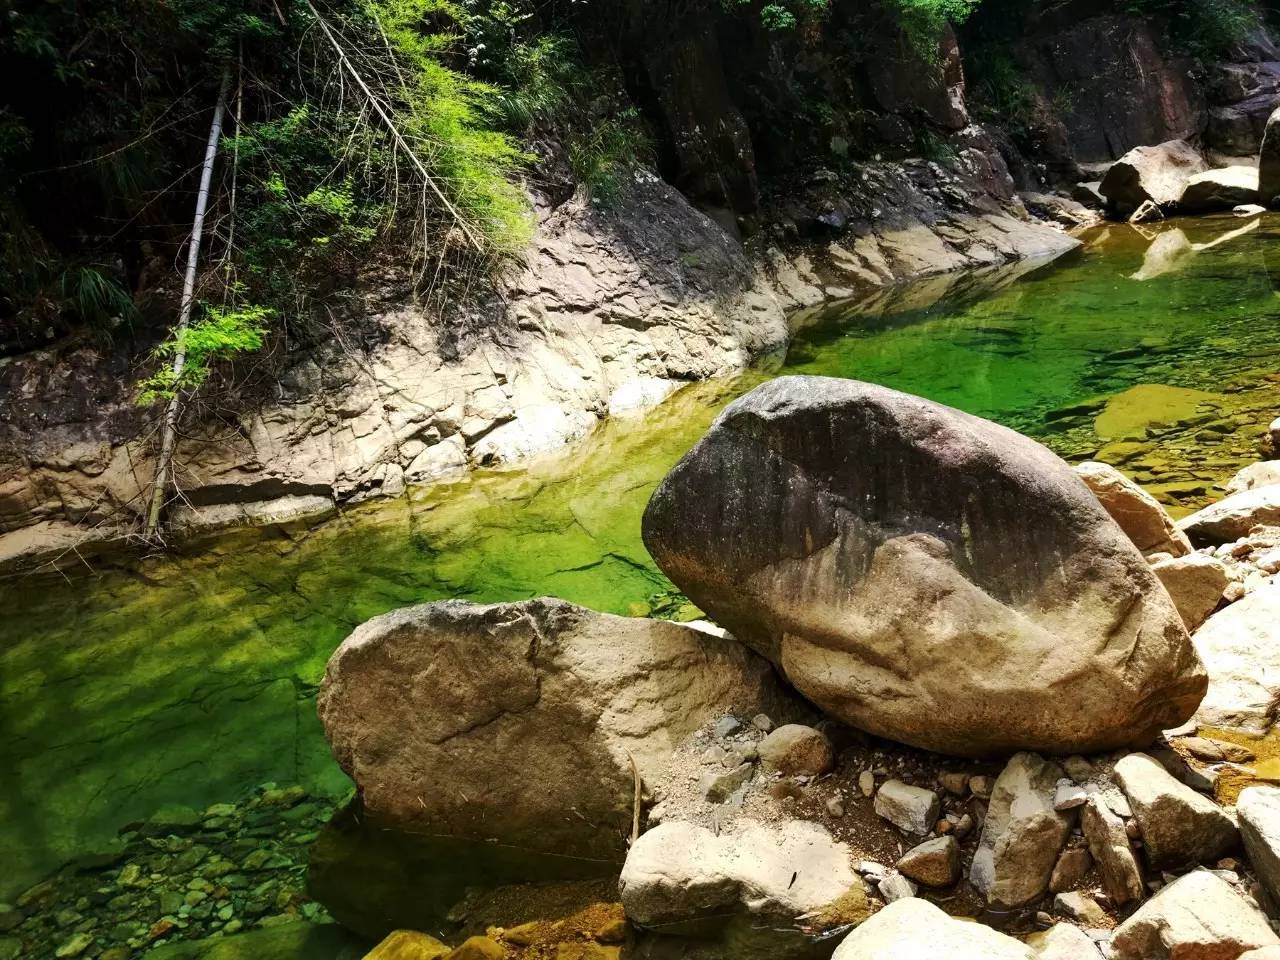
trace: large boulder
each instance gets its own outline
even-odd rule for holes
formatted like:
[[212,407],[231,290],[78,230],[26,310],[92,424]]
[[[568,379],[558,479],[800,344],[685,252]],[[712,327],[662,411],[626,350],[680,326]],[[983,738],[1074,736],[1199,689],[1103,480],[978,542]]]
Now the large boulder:
[[325,898],[341,921],[378,936],[397,926],[414,927],[417,917],[395,915],[369,923],[359,917],[366,903],[343,914],[342,886],[344,856],[357,856],[372,835],[391,851],[390,860],[409,862],[419,841],[476,843],[489,851],[463,860],[487,862],[504,850],[517,859],[549,856],[564,864],[593,863],[603,871],[623,859],[636,790],[632,761],[641,780],[656,784],[676,746],[704,724],[727,713],[783,715],[788,711],[769,664],[729,637],[671,623],[598,614],[556,599],[484,606],[451,600],[398,610],[364,623],[332,654],[319,696],[319,713],[336,760],[358,787],[363,839],[353,839],[344,855],[337,837],[321,845]]
[[1280,697],[1280,581],[1273,580],[1249,593],[1246,597],[1211,616],[1195,635],[1194,642],[1209,672],[1209,690],[1195,715],[1200,726],[1237,728],[1260,734],[1269,730],[1275,720]]
[[1173,140],[1154,146],[1142,146],[1132,149],[1112,165],[1100,185],[1100,191],[1114,210],[1126,216],[1148,201],[1162,208],[1171,208],[1180,201],[1191,178],[1208,170],[1208,165],[1197,149],[1185,140]]
[[1137,484],[1112,466],[1097,462],[1085,462],[1074,468],[1106,510],[1140,551],[1145,554],[1161,552],[1177,557],[1191,553],[1191,544],[1161,504]]
[[1250,862],[1257,874],[1263,890],[1263,906],[1274,919],[1280,920],[1280,790],[1272,786],[1255,786],[1245,789],[1240,795],[1237,805],[1240,833]]
[[849,920],[863,920],[868,912],[863,884],[852,868],[852,852],[847,845],[836,842],[821,825],[797,820],[771,827],[746,820],[738,829],[721,833],[687,822],[671,820],[641,835],[629,852],[619,882],[621,900],[628,918],[638,925],[670,927],[737,913],[790,921],[829,907],[858,914]]
[[1256,905],[1238,893],[1225,881],[1207,871],[1196,871],[1181,877],[1165,887],[1116,930],[1111,942],[1111,960],[1233,960],[1250,950],[1280,943]]
[[1160,869],[1183,868],[1214,861],[1229,851],[1238,841],[1237,829],[1230,816],[1212,801],[1176,779],[1156,760],[1144,754],[1129,754],[1116,764],[1115,773],[1137,821],[1148,859],[1153,867]]
[[1259,174],[1257,168],[1240,165],[1206,171],[1189,177],[1178,204],[1180,211],[1188,213],[1204,213],[1219,210],[1231,210],[1238,206],[1259,203],[1261,194],[1258,188]]
[[1056,811],[1054,801],[1058,781],[1064,777],[1061,767],[1034,754],[1024,753],[1013,756],[999,776],[993,789],[979,845],[971,866],[970,881],[992,904],[1003,907],[1020,907],[1039,899],[1047,892],[1054,867],[1072,829],[1074,814]]
[[954,919],[932,904],[922,899],[908,897],[891,903],[847,936],[832,956],[832,960],[932,960],[940,956],[950,960],[1036,960],[1037,955],[1029,946],[979,923]]
[[1003,427],[928,401],[862,382],[812,377],[774,379],[731,405],[656,490],[644,517],[644,542],[662,567],[693,601],[780,667],[800,692],[833,715],[866,731],[920,747],[963,756],[991,756],[1029,749],[1055,753],[1090,752],[1149,742],[1158,731],[1184,723],[1203,695],[1206,679],[1176,610],[1140,554],[1070,467],[1042,446]]
[[1259,190],[1264,204],[1274,205],[1275,198],[1280,197],[1280,107],[1277,107],[1267,120],[1260,151],[1259,166]]
[[1236,493],[1201,510],[1180,522],[1179,527],[1196,546],[1215,545],[1234,541],[1248,535],[1253,527],[1261,525],[1280,525],[1280,485],[1264,485]]

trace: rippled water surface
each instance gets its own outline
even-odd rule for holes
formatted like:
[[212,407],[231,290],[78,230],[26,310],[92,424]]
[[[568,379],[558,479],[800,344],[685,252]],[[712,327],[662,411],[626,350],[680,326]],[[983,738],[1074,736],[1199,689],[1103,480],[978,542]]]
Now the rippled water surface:
[[234,798],[263,781],[302,785],[311,795],[338,796],[350,786],[331,760],[314,713],[314,694],[329,653],[356,624],[399,605],[447,597],[492,601],[552,594],[614,613],[687,615],[641,545],[639,519],[651,489],[732,397],[781,372],[867,379],[926,396],[1028,431],[1073,460],[1095,455],[1122,465],[1180,512],[1201,504],[1238,465],[1256,457],[1259,429],[1280,410],[1280,219],[1244,224],[1227,218],[1166,225],[1156,232],[1116,226],[1094,232],[1083,252],[1038,270],[934,281],[887,294],[802,331],[781,369],[754,371],[734,381],[690,387],[640,418],[610,423],[579,447],[516,471],[483,473],[394,502],[356,508],[312,530],[226,536],[187,556],[0,582],[0,728],[4,733],[0,815],[0,901],[68,859],[98,848],[123,826],[170,802],[198,808]]

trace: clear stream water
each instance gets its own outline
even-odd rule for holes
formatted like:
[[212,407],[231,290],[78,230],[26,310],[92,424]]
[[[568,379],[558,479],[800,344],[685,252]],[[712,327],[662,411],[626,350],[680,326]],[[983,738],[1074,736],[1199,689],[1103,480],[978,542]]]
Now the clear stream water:
[[800,333],[785,361],[729,381],[690,387],[639,418],[609,423],[582,445],[516,470],[477,473],[464,482],[417,491],[406,499],[356,508],[308,531],[244,532],[207,542],[190,555],[0,582],[0,900],[7,899],[69,858],[97,849],[123,826],[171,802],[201,809],[266,781],[302,785],[313,794],[338,796],[350,786],[331,759],[314,713],[314,694],[329,653],[359,622],[398,606],[447,597],[494,601],[548,594],[621,614],[687,613],[640,543],[640,516],[652,488],[730,399],[780,373],[822,374],[880,382],[986,416],[1036,436],[1073,460],[1098,455],[1120,464],[1182,512],[1212,496],[1212,486],[1257,455],[1255,439],[1280,406],[1280,218],[1245,226],[1229,217],[1165,225],[1156,232],[1114,226],[1091,233],[1084,251],[1039,269],[931,281],[882,296]]

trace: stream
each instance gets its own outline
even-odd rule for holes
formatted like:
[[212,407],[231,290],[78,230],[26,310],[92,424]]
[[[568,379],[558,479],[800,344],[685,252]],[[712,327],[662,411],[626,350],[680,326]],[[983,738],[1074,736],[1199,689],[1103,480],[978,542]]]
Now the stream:
[[1089,232],[1084,249],[1053,264],[926,280],[849,306],[799,331],[787,357],[728,380],[687,387],[654,410],[610,422],[579,446],[513,469],[480,471],[460,482],[411,491],[407,498],[355,507],[311,529],[239,531],[204,541],[173,557],[135,562],[103,561],[61,574],[0,581],[0,709],[5,773],[0,787],[0,900],[9,899],[66,861],[103,850],[122,827],[170,804],[197,809],[232,800],[260,784],[299,785],[312,797],[337,799],[351,788],[332,760],[314,712],[314,697],[329,654],[357,624],[395,607],[447,597],[496,602],[550,594],[611,613],[691,618],[696,614],[655,567],[640,541],[640,517],[652,488],[729,401],[774,375],[801,374],[860,378],[908,391],[993,419],[1037,438],[1072,461],[1096,457],[1119,465],[1181,515],[1207,502],[1238,467],[1258,458],[1256,439],[1280,407],[1280,254],[1280,216],[1247,223],[1225,216],[1139,229],[1114,225]]

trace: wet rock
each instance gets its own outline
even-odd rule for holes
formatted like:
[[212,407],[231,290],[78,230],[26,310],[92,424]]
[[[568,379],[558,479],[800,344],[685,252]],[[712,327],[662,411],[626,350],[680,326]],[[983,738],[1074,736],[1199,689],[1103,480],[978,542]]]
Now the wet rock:
[[1036,954],[1028,947],[1014,939],[980,924],[953,919],[932,904],[918,898],[902,898],[890,904],[851,933],[835,951],[831,960],[935,960],[943,949],[947,960],[1035,960]]
[[1154,146],[1136,147],[1111,166],[1098,188],[1111,208],[1123,216],[1128,216],[1148,201],[1160,208],[1170,208],[1180,201],[1191,177],[1207,171],[1208,166],[1203,157],[1191,144],[1183,140],[1174,140]]
[[366,960],[436,960],[450,953],[451,948],[432,937],[416,931],[393,931],[363,958]]
[[[557,599],[485,606],[453,601],[407,608],[373,619],[356,630],[330,658],[317,706],[336,760],[358,785],[365,820],[383,832],[425,833],[491,841],[556,855],[621,856],[630,821],[634,790],[631,758],[646,782],[656,782],[676,745],[715,717],[781,702],[768,665],[729,638],[670,623],[597,614]],[[494,757],[520,757],[520,776]]]
[[1239,956],[1248,950],[1280,943],[1257,906],[1239,894],[1226,882],[1206,871],[1195,871],[1177,879],[1162,889],[1116,930],[1111,942],[1112,960],[1213,960]]
[[1269,786],[1251,786],[1241,793],[1236,808],[1239,820],[1239,828],[1249,860],[1257,874],[1264,894],[1263,905],[1274,919],[1280,920],[1280,789]]
[[1208,691],[1196,714],[1196,721],[1203,726],[1241,729],[1260,734],[1270,729],[1275,717],[1275,705],[1280,699],[1280,582],[1272,582],[1256,589],[1244,598],[1211,616],[1196,633],[1195,644],[1208,669],[1210,679]]
[[903,875],[928,887],[944,887],[952,885],[959,880],[961,868],[959,845],[953,836],[943,836],[923,843],[911,849],[897,862],[896,869]]
[[1072,815],[1055,811],[1053,803],[1057,782],[1063,775],[1060,767],[1034,754],[1022,753],[1012,758],[996,781],[979,845],[970,870],[970,879],[974,886],[990,903],[1006,907],[1020,907],[1039,899],[1048,889],[1051,874],[1069,835],[1073,821]]
[[1189,213],[1203,213],[1220,210],[1230,210],[1241,205],[1256,205],[1261,197],[1259,189],[1259,173],[1257,168],[1242,165],[1211,170],[1189,177],[1178,204],[1179,210]]
[[25,918],[25,913],[20,909],[12,904],[0,903],[0,933],[7,932],[13,929],[23,922]]
[[930,833],[940,814],[940,800],[935,792],[906,784],[897,780],[891,780],[884,783],[875,794],[874,809],[876,814],[892,823],[905,833],[920,836]]
[[766,770],[778,772],[785,776],[804,775],[816,776],[829,772],[834,765],[834,754],[831,744],[821,732],[811,727],[794,724],[789,724],[774,729],[758,746],[759,759]]
[[675,820],[642,834],[627,856],[620,880],[621,899],[629,920],[645,926],[690,921],[730,911],[790,919],[819,910],[849,896],[861,896],[865,907],[862,882],[852,870],[850,850],[817,825],[796,820],[774,827],[750,823],[735,831],[715,835],[710,829]]
[[1246,537],[1256,525],[1280,525],[1280,484],[1254,488],[1234,494],[1196,513],[1180,522],[1179,527],[1196,546],[1210,546],[1229,542]]
[[1152,565],[1152,570],[1160,580],[1173,601],[1188,630],[1193,631],[1200,627],[1221,601],[1230,579],[1227,569],[1222,562],[1204,554],[1197,553],[1187,556],[1163,560]]
[[1073,847],[1064,850],[1059,856],[1051,875],[1048,889],[1050,893],[1059,893],[1071,890],[1077,887],[1093,866],[1093,858],[1089,850],[1083,847]]
[[1188,719],[1206,684],[1178,614],[1139,553],[1066,464],[1034,442],[996,425],[895,391],[847,380],[784,376],[728,406],[710,431],[659,486],[645,513],[644,536],[651,553],[690,599],[775,663],[805,696],[835,717],[875,734],[931,750],[965,756],[997,755],[1028,747],[1070,753],[1138,743]]
[[1130,843],[1124,822],[1107,805],[1101,798],[1092,796],[1081,813],[1081,825],[1093,862],[1097,864],[1105,892],[1118,907],[1145,896],[1141,870]]
[[1100,960],[1101,954],[1095,943],[1087,934],[1077,927],[1067,923],[1057,923],[1048,929],[1031,935],[1026,939],[1026,945],[1032,949],[1039,960]]
[[1146,554],[1161,552],[1177,557],[1192,553],[1191,544],[1158,501],[1134,482],[1109,465],[1096,462],[1085,462],[1074,468],[1109,514],[1139,550]]
[[1139,827],[1149,862],[1157,869],[1187,867],[1216,860],[1229,851],[1238,840],[1237,829],[1229,816],[1212,801],[1175,779],[1151,756],[1134,753],[1116,763],[1115,774],[1130,804]]
[[1255,759],[1254,751],[1240,745],[1210,738],[1198,737],[1184,737],[1177,742],[1195,757],[1210,762],[1223,762],[1246,763]]

